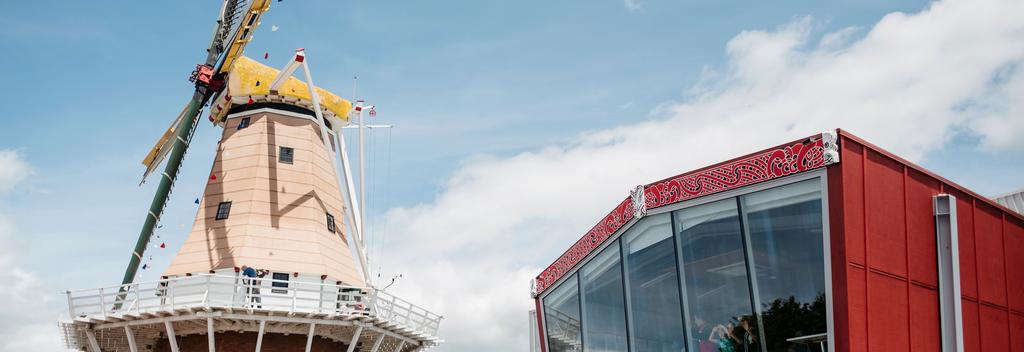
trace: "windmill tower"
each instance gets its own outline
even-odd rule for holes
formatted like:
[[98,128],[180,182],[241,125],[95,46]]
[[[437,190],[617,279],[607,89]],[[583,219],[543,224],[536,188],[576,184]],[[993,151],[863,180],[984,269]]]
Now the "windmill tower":
[[[353,109],[350,102],[313,85],[304,50],[300,48],[280,72],[243,56],[238,46],[228,46],[220,63],[230,62],[230,69],[197,68],[197,93],[201,105],[210,100],[210,121],[224,129],[193,226],[175,258],[156,282],[134,282],[135,273],[174,179],[198,113],[193,114],[191,102],[145,160],[148,175],[165,156],[170,155],[165,172],[122,285],[66,292],[70,318],[60,323],[67,348],[91,351],[165,352],[194,351],[320,351],[409,352],[434,347],[442,341],[436,336],[442,316],[370,286],[358,208],[342,132]],[[269,2],[256,2],[241,23],[255,24]],[[235,44],[248,42],[252,27],[241,27]],[[300,68],[305,73],[305,82],[291,76]],[[237,5],[234,0],[226,0],[226,8]]]

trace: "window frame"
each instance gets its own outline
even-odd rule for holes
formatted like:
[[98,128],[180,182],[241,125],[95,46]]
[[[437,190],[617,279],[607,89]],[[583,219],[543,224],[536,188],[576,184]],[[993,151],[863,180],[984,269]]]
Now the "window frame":
[[[540,299],[540,314],[544,314],[545,307],[542,300],[546,297],[569,278],[576,277],[581,268],[607,247],[613,244],[618,245],[618,240],[638,222],[644,218],[663,213],[671,213],[675,211],[731,198],[736,198],[748,194],[812,179],[818,179],[820,185],[822,212],[822,233],[823,261],[826,305],[827,346],[829,351],[834,350],[835,336],[835,328],[833,302],[833,287],[829,213],[830,207],[828,200],[829,193],[827,168],[821,168],[805,172],[701,197],[674,204],[648,210],[645,216],[639,219],[633,218],[605,240],[601,245],[594,249],[535,299]],[[541,315],[545,317],[541,330],[543,341],[547,341],[546,316]],[[680,280],[680,294],[685,295],[685,286]],[[683,306],[683,315],[688,314]],[[676,219],[672,215],[673,227]],[[677,252],[676,259],[679,265],[679,257]],[[627,309],[627,320],[630,315]],[[685,324],[684,329],[689,327]]]
[[236,128],[236,130],[241,130],[246,128],[250,126],[251,122],[251,117],[247,116],[246,117],[242,117],[238,124]]
[[329,232],[333,233],[337,233],[337,228],[335,220],[335,217],[330,213],[328,212],[324,214],[326,214],[327,228]]
[[[283,272],[271,272],[271,293],[282,294],[287,294],[290,280],[290,274]],[[278,275],[283,275],[283,279],[279,278],[278,279]],[[289,281],[282,283],[276,281]]]
[[[278,162],[285,164],[290,164],[288,165],[294,164],[294,158],[295,152],[293,147],[279,146],[278,157]],[[284,159],[287,154],[287,160]],[[287,149],[287,153],[285,152]]]
[[[217,209],[215,215],[215,220],[225,220],[229,218],[232,204],[232,200],[218,203]],[[222,210],[224,211],[222,216]]]

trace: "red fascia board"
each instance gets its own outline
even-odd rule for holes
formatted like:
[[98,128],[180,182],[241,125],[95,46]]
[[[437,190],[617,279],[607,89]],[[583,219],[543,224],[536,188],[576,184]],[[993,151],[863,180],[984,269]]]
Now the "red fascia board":
[[837,133],[840,139],[848,139],[862,145],[867,149],[876,152],[893,160],[909,168],[922,173],[935,179],[944,184],[960,191],[999,209],[1003,212],[1024,222],[1024,215],[1016,212],[998,203],[963,186],[949,180],[914,163],[900,157],[845,130],[837,129]]
[[[828,164],[825,160],[825,151],[821,133],[800,139],[671,177],[644,185],[645,207],[651,209],[750,185],[777,178],[824,167]],[[565,251],[535,279],[534,296],[539,296],[578,265],[586,257],[599,247],[619,229],[634,218],[632,197],[628,197]]]

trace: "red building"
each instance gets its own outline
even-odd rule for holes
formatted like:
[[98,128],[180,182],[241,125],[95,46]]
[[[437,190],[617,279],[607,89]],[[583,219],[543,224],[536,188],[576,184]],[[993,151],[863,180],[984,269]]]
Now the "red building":
[[638,187],[533,281],[540,349],[549,351],[857,351],[1024,351],[1024,216],[839,129]]

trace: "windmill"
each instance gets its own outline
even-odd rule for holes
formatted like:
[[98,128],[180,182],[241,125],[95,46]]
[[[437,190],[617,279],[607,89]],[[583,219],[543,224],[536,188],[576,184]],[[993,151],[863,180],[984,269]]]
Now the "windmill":
[[[195,85],[193,97],[146,157],[144,179],[155,176],[161,179],[121,285],[66,292],[69,319],[60,323],[66,347],[92,351],[216,351],[216,345],[283,351],[342,350],[349,352],[412,352],[435,346],[442,341],[436,336],[442,316],[371,286],[363,235],[363,223],[342,129],[354,127],[350,119],[374,108],[352,103],[314,84],[305,50],[299,48],[280,71],[242,55],[262,15],[269,9],[269,0],[246,2],[227,0],[222,8],[205,63],[198,65],[191,78]],[[156,282],[134,282],[137,270],[169,196],[203,106],[209,106],[209,120],[223,130],[193,226],[178,253]],[[351,233],[336,224],[335,215],[343,214]],[[157,176],[155,170],[164,161],[165,170]],[[301,68],[304,81],[293,76]]]

